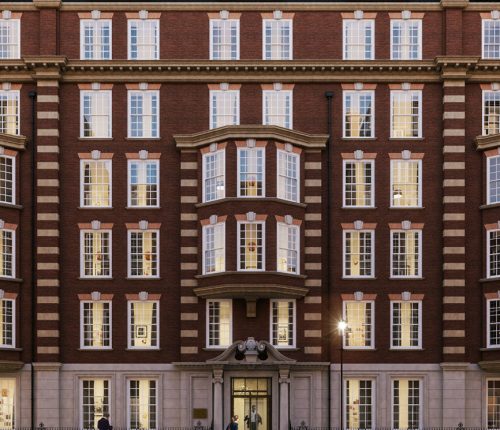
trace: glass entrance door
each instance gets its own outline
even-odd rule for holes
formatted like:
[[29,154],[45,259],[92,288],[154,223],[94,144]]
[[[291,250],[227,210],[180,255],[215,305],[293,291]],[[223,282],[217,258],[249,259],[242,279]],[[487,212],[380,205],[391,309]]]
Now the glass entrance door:
[[271,430],[271,398],[272,382],[271,378],[231,378],[231,415],[238,415],[239,419],[239,428],[243,430]]

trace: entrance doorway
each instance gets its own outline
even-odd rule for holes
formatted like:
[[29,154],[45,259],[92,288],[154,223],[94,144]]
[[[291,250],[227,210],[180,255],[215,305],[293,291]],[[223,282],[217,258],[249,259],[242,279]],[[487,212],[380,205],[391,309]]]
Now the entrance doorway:
[[[231,415],[239,415],[239,428],[243,430],[271,430],[272,414],[271,416],[272,378],[240,378],[236,377],[231,379]],[[249,423],[244,421],[245,417],[248,417]]]

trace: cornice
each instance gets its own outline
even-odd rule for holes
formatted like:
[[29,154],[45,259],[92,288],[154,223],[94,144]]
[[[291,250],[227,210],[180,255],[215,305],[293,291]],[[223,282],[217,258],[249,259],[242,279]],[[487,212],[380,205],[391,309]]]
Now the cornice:
[[500,372],[500,360],[493,360],[489,361],[482,361],[478,362],[479,367],[483,370],[487,372],[493,372],[497,373]]
[[0,146],[7,148],[17,150],[25,151],[27,138],[21,135],[16,135],[6,134],[0,133]]
[[494,135],[483,136],[481,135],[476,137],[476,142],[477,148],[475,148],[479,151],[483,151],[488,149],[492,149],[500,147],[500,134],[492,134]]
[[0,371],[3,372],[12,372],[19,371],[24,365],[25,364],[21,361],[11,361],[4,360],[0,361]]
[[254,300],[262,298],[302,298],[309,292],[309,288],[286,285],[276,284],[254,285],[256,284],[223,284],[215,286],[199,287],[193,288],[193,292],[199,297],[206,299],[211,298],[242,298],[248,300]]
[[325,148],[328,139],[328,135],[309,134],[307,133],[272,125],[238,125],[234,126],[226,126],[192,134],[176,135],[173,136],[177,147],[181,149],[189,149],[198,148],[212,143],[226,140],[245,139],[249,138],[258,139],[270,139],[287,142],[308,149],[320,149]]

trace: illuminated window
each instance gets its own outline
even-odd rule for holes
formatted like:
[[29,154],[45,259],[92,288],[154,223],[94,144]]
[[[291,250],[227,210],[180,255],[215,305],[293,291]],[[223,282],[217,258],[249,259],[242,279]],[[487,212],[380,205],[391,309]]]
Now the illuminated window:
[[238,236],[239,240],[238,253],[238,270],[242,271],[246,270],[251,271],[260,270],[264,270],[264,223],[260,222],[238,222]]
[[345,425],[347,429],[364,429],[366,430],[374,428],[374,414],[373,395],[374,383],[372,380],[350,379],[346,379],[344,382],[344,387],[345,391],[344,402]]
[[486,59],[500,59],[500,20],[493,20],[484,19],[482,22],[482,57]]
[[210,19],[210,60],[239,60],[239,19]]
[[391,277],[421,277],[421,264],[422,230],[391,230]]
[[159,59],[159,20],[151,19],[147,19],[143,20],[128,20],[128,60],[155,60]]
[[231,345],[232,341],[232,300],[207,300],[207,347],[227,347]]
[[374,137],[374,91],[343,91],[344,103],[344,137],[367,138]]
[[344,277],[374,277],[374,259],[373,255],[374,245],[374,231],[370,230],[356,231],[358,230],[344,230]]
[[375,172],[373,160],[345,160],[344,163],[344,207],[374,207],[374,180]]
[[483,91],[483,135],[487,135],[496,134],[500,133],[500,91]]
[[15,157],[3,155],[0,155],[0,203],[15,204],[16,202],[15,194],[16,188],[16,180]]
[[230,125],[239,125],[239,90],[210,90],[210,129]]
[[144,231],[140,230],[129,230],[128,234],[129,236],[129,262],[128,277],[159,277],[159,253],[158,249],[159,241],[159,231],[155,230]]
[[155,138],[159,137],[158,127],[159,97],[159,91],[152,91],[143,90],[139,91],[128,91],[128,138]]
[[85,60],[107,60],[111,59],[112,43],[112,25],[111,20],[103,19],[80,20],[80,59]]
[[295,301],[291,300],[271,300],[271,341],[272,345],[279,348],[294,347],[295,345]]
[[500,347],[500,299],[491,299],[487,301],[487,347]]
[[111,173],[112,165],[111,160],[81,160],[81,207],[111,207],[111,184],[112,178]]
[[291,201],[298,202],[300,198],[299,182],[300,172],[300,156],[295,153],[278,150],[277,153],[278,158],[277,173],[277,197],[283,199]]
[[263,22],[263,39],[264,43],[263,50],[263,60],[291,60],[293,56],[293,21],[289,19],[265,19]]
[[110,138],[112,133],[111,130],[111,95],[111,91],[105,90],[97,90],[93,91],[80,91],[81,101],[81,123],[80,135],[81,137],[104,138]]
[[15,135],[19,135],[19,91],[15,90],[0,90],[0,133]]
[[488,230],[487,233],[487,277],[496,277],[500,276],[500,230]]
[[81,381],[81,428],[86,429],[97,429],[97,423],[104,415],[110,413],[110,381],[106,379],[85,379]]
[[263,197],[265,194],[264,185],[265,173],[265,148],[258,147],[254,148],[238,148],[238,174],[239,178],[238,197]]
[[405,91],[393,90],[391,93],[391,138],[418,138],[422,137],[421,128],[422,117],[421,108],[422,91]]
[[263,125],[275,125],[287,128],[292,128],[292,113],[293,93],[289,90],[263,90]]
[[81,233],[81,257],[81,277],[110,277],[112,273],[111,268],[111,230],[83,230]]
[[81,348],[88,349],[111,349],[111,302],[107,301],[81,301]]
[[343,318],[346,322],[348,327],[345,332],[343,341],[345,348],[362,349],[370,349],[374,348],[374,301],[343,301]]
[[0,302],[0,347],[4,348],[15,347],[15,300],[9,299],[2,299]]
[[204,274],[219,272],[223,272],[225,269],[225,223],[221,222],[213,225],[207,225],[203,227],[203,262]]
[[393,423],[392,428],[397,429],[419,429],[421,423],[420,412],[421,414],[420,387],[420,380],[402,379],[397,379],[392,381],[392,403]]
[[391,324],[392,328],[391,337],[391,348],[403,348],[421,348],[421,301],[391,301]]
[[300,230],[297,225],[290,225],[283,223],[277,223],[278,253],[277,257],[278,271],[287,273],[298,274],[300,270],[299,267],[299,248],[300,237],[299,239]]
[[159,346],[159,318],[158,301],[128,301],[129,323],[129,342],[128,347],[135,349],[157,349]]
[[391,20],[391,32],[392,36],[391,41],[391,59],[396,60],[418,60],[422,58],[421,48],[422,48],[421,37],[422,20]]
[[15,419],[16,413],[16,380],[12,378],[0,378],[0,421],[2,425],[2,429],[7,430],[15,429],[16,425]]
[[159,160],[128,160],[128,186],[128,207],[159,207]]
[[343,20],[343,60],[370,60],[374,59],[374,20],[365,20]]
[[0,277],[4,277],[15,278],[15,231],[8,229],[0,229]]
[[421,160],[391,160],[391,207],[421,207]]
[[153,430],[157,428],[157,410],[158,406],[157,391],[157,380],[140,379],[128,381],[129,396],[128,397],[128,428],[132,430],[144,429]]
[[487,158],[487,198],[488,204],[500,203],[500,156],[492,156]]
[[16,59],[21,57],[20,48],[20,19],[0,19],[0,59]]
[[225,150],[218,150],[218,151],[207,153],[203,155],[203,163],[204,193],[203,192],[204,202],[207,202],[223,198],[225,197]]

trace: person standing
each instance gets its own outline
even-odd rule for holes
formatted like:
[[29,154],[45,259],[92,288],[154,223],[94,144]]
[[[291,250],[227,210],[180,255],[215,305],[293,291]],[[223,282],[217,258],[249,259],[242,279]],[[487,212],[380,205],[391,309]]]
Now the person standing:
[[238,430],[238,415],[235,415],[231,417],[231,421],[229,425],[227,426],[226,430]]
[[249,430],[258,430],[258,426],[262,423],[262,419],[260,415],[256,410],[256,406],[252,405],[250,414],[245,416],[244,420],[246,423],[248,429],[249,427]]

